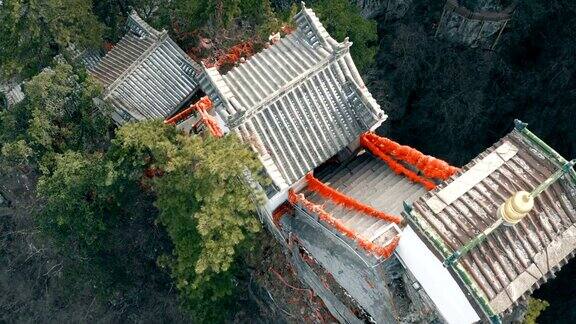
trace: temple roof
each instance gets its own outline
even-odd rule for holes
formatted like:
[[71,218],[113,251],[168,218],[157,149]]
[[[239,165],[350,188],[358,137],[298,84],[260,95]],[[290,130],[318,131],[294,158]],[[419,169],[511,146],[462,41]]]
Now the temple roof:
[[[343,194],[387,214],[400,216],[403,209],[402,201],[409,200],[415,200],[426,193],[427,191],[422,185],[411,181],[407,178],[392,171],[386,163],[380,159],[365,151],[334,170],[318,177],[321,181]],[[385,246],[401,231],[394,223],[373,217],[353,209],[338,205],[314,192],[304,191],[306,198],[315,203],[323,206],[325,211],[329,213],[335,218],[343,222],[346,227],[358,234],[360,238],[380,246]]]
[[[508,311],[551,277],[573,256],[576,248],[576,174],[572,169],[535,199],[535,208],[515,226],[500,226],[479,245],[463,256],[455,266],[453,274],[470,294],[478,307],[490,316]],[[497,210],[502,203],[516,192],[522,190],[531,191],[546,180],[567,161],[523,127],[519,127],[477,157],[464,167],[461,172],[422,197],[413,204],[413,208],[407,215],[414,228],[442,260],[475,237],[498,220]]]
[[128,120],[140,120],[154,118],[165,118],[180,108],[183,103],[194,91],[197,87],[195,76],[201,72],[200,66],[189,58],[168,35],[166,31],[157,31],[141,19],[134,11],[129,17],[127,23],[128,32],[100,62],[91,70],[91,74],[105,86],[104,99],[116,109],[117,113],[113,116],[116,122],[121,123]]
[[202,87],[216,105],[216,110],[229,127],[257,150],[268,173],[277,186],[282,189],[294,183],[310,171],[356,140],[361,133],[368,130],[387,118],[365,86],[349,54],[350,41],[339,43],[330,37],[312,10],[304,8],[293,18],[297,27],[295,31],[223,75],[214,68],[206,68],[200,82]]

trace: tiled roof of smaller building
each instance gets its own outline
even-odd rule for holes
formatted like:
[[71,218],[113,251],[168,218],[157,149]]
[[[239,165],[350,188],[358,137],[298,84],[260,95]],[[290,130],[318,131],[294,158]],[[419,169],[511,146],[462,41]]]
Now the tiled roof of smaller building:
[[166,31],[158,31],[146,24],[135,12],[130,15],[127,24],[128,32],[114,47],[91,71],[92,75],[98,79],[105,86],[104,99],[114,107],[117,112],[113,117],[119,123],[129,120],[140,120],[154,118],[165,118],[177,110],[180,106],[194,91],[197,87],[195,76],[201,72],[200,66],[191,60],[168,35]]
[[20,102],[24,99],[25,95],[22,89],[22,85],[20,84],[16,84],[12,85],[9,85],[5,86],[3,90],[6,97],[7,103],[9,107],[14,105]]
[[[576,247],[576,174],[572,170],[535,198],[535,208],[515,226],[500,226],[479,245],[463,256],[455,267],[454,276],[461,280],[463,287],[468,289],[479,307],[486,313],[492,312],[496,315],[510,310],[535,289],[552,277],[574,255]],[[555,173],[567,161],[524,128],[513,131],[465,166],[460,173],[416,201],[408,218],[442,260],[467,243],[498,220],[497,210],[504,201],[520,190],[531,191]]]
[[216,105],[216,111],[227,123],[229,128],[235,131],[258,151],[269,175],[281,189],[289,186],[351,143],[357,140],[359,135],[387,118],[365,86],[349,54],[350,41],[339,43],[330,37],[312,10],[304,8],[293,18],[297,26],[295,31],[223,75],[215,68],[206,68],[200,82],[202,87]]

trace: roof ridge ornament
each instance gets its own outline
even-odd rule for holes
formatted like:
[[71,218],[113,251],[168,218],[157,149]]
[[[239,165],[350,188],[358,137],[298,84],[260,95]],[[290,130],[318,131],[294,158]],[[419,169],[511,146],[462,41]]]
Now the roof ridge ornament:
[[129,30],[136,34],[140,37],[153,36],[161,36],[164,32],[168,33],[165,30],[159,31],[155,29],[140,17],[137,11],[133,9],[130,14],[126,23]]
[[522,121],[518,119],[514,119],[514,123],[515,127],[516,130],[521,131],[525,129],[528,125],[528,123],[522,122]]
[[303,1],[301,3],[301,9],[299,13],[294,16],[297,25],[297,29],[301,31],[306,36],[308,44],[314,48],[321,46],[327,51],[331,53],[339,47],[339,43],[328,33],[323,24],[313,10],[306,7]]
[[[527,126],[528,124],[521,121],[515,118],[514,122],[515,126],[515,130],[519,132],[524,138],[539,149],[547,156],[551,159],[556,166],[561,167],[566,164],[567,160],[556,151],[528,129]],[[573,183],[576,183],[576,173],[572,168],[566,172],[570,174]]]
[[341,43],[344,45],[348,47],[350,47],[352,44],[353,43],[349,41],[349,37],[347,36],[343,39],[345,40]]
[[338,59],[339,58],[343,55],[347,53],[348,53],[350,48],[353,44],[354,43],[349,40],[349,37],[345,37],[344,41],[340,43],[338,43],[338,45],[334,47],[334,59]]
[[497,214],[504,225],[511,226],[515,225],[523,219],[533,209],[534,205],[534,197],[529,193],[522,190],[517,192],[500,205],[497,211]]

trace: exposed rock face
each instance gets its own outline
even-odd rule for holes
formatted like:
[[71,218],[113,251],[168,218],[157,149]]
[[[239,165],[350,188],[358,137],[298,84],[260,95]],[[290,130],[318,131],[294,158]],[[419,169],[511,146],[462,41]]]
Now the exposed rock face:
[[447,0],[438,26],[437,35],[444,37],[455,42],[459,42],[474,47],[494,48],[501,34],[511,17],[516,3],[504,3],[498,0]]
[[469,10],[476,11],[493,11],[495,12],[503,10],[502,2],[498,0],[458,0],[457,2],[464,7],[468,8]]
[[366,18],[374,18],[378,16],[384,16],[385,19],[396,19],[401,18],[405,14],[412,2],[412,0],[352,0],[353,4],[354,3],[360,8],[362,16]]
[[[363,17],[369,19],[382,16],[385,20],[394,19],[402,18],[414,0],[348,0],[352,3],[358,6]],[[272,0],[271,2],[274,7],[283,10],[288,10],[292,4],[297,4],[301,1],[295,0]]]

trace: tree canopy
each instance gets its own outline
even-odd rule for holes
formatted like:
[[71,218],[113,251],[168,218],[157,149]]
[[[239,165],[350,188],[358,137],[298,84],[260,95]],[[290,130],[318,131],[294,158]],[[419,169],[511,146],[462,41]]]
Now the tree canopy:
[[77,246],[76,250],[85,251],[91,246],[99,246],[93,250],[102,249],[105,243],[101,238],[108,229],[109,223],[113,223],[112,219],[119,217],[119,213],[112,208],[115,204],[109,204],[114,197],[107,187],[110,183],[110,176],[106,172],[105,165],[99,162],[103,157],[99,154],[85,156],[77,152],[69,151],[61,155],[57,155],[54,171],[50,176],[42,177],[38,185],[38,191],[39,195],[46,198],[46,204],[41,216],[41,223],[61,245],[70,248]]
[[168,267],[180,291],[183,305],[198,319],[207,320],[222,319],[226,314],[223,305],[233,292],[232,269],[240,248],[246,248],[250,236],[259,230],[259,223],[256,217],[254,200],[258,198],[244,180],[247,173],[258,174],[261,166],[254,153],[232,134],[220,139],[210,137],[188,136],[177,132],[172,126],[167,126],[160,122],[152,121],[125,126],[118,130],[112,151],[116,148],[122,152],[119,156],[129,156],[136,162],[145,160],[148,168],[157,172],[151,184],[156,197],[156,206],[159,211],[159,222],[165,226],[174,246],[173,253],[162,258],[161,265]]
[[361,16],[359,8],[347,0],[319,0],[312,3],[313,8],[329,33],[332,37],[341,42],[347,36],[353,43],[351,50],[351,54],[358,69],[363,72],[374,63],[374,59],[377,49],[378,44],[377,25],[375,21],[366,19]]
[[213,37],[227,29],[237,27],[232,24],[237,24],[250,25],[258,29],[275,21],[276,17],[269,0],[248,0],[244,1],[232,0],[175,0],[169,8],[167,14],[172,19],[171,21],[177,24],[189,32],[201,29]]
[[[157,213],[153,205],[154,195],[142,189],[140,179],[143,168],[139,168],[140,176],[136,176],[138,171],[123,172],[117,166],[123,164],[108,153],[88,153],[69,151],[62,154],[56,154],[53,172],[40,176],[37,192],[44,205],[36,216],[36,221],[43,236],[54,242],[62,265],[61,276],[55,282],[67,288],[67,293],[56,297],[75,300],[86,294],[94,296],[92,302],[107,310],[104,315],[119,319],[123,318],[135,321],[157,320],[183,320],[183,316],[179,315],[175,306],[170,305],[170,293],[171,283],[168,275],[157,268],[156,262],[159,257],[171,251],[170,240],[160,225],[156,224]],[[156,306],[160,300],[166,308],[160,309]],[[115,309],[123,309],[118,314]],[[133,163],[123,165],[129,167]]]
[[[157,222],[165,228],[174,250],[159,257],[158,263],[169,270],[180,292],[181,304],[198,320],[221,320],[228,315],[226,305],[232,304],[234,265],[240,251],[251,246],[249,238],[261,228],[255,214],[255,200],[260,198],[244,180],[247,173],[259,174],[261,166],[253,152],[232,135],[220,139],[186,135],[159,121],[126,124],[118,130],[107,153],[84,154],[70,151],[56,155],[54,171],[40,178],[38,192],[47,203],[39,217],[43,230],[78,258],[89,258],[92,267],[107,255],[119,259],[111,264],[123,264],[115,251],[123,242],[123,237],[114,235],[132,223],[129,219],[148,219],[136,202],[147,198],[155,201]],[[99,278],[98,286],[112,287],[110,283],[117,283],[118,271],[130,271],[116,269],[116,276]],[[109,264],[102,264],[99,273],[111,272]]]
[[92,11],[92,1],[76,0],[4,0],[0,6],[0,57],[0,76],[4,77],[18,75],[25,78],[33,75],[49,64],[53,57],[72,45],[77,48],[100,47],[103,29],[103,25],[99,23]]
[[56,63],[55,67],[46,69],[26,83],[24,87],[25,99],[14,107],[9,110],[0,111],[0,142],[2,154],[5,158],[17,164],[29,163],[35,166],[40,166],[46,173],[54,162],[54,154],[63,153],[68,150],[72,150],[90,152],[103,149],[108,140],[108,129],[111,122],[106,113],[107,109],[104,104],[99,105],[93,100],[101,93],[101,87],[97,84],[83,71],[77,71],[71,66],[65,63]]

